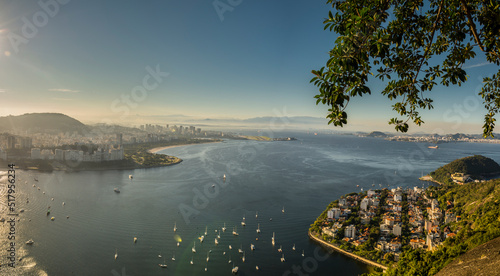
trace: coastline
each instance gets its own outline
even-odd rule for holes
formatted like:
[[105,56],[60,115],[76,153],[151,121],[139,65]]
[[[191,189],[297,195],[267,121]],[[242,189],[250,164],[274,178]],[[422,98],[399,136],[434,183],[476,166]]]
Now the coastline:
[[175,156],[171,156],[166,154],[158,154],[158,152],[165,149],[184,146],[193,145],[214,143],[218,143],[221,141],[212,141],[208,142],[201,142],[181,144],[152,148],[144,151],[150,154],[156,154],[163,159],[172,159],[167,163],[163,163],[144,165],[131,160],[126,160],[126,159],[101,163],[98,164],[93,162],[81,162],[74,166],[67,166],[62,163],[56,163],[50,162],[50,169],[41,169],[31,162],[33,160],[28,160],[28,163],[24,162],[14,161],[14,163],[21,163],[22,165],[16,167],[21,170],[52,171],[66,171],[70,172],[77,171],[97,171],[120,170],[128,170],[143,169],[165,167],[175,165],[180,163],[184,160]]
[[383,269],[385,271],[389,268],[385,266],[357,255],[346,251],[332,244],[326,242],[319,238],[315,236],[309,231],[308,232],[308,236],[313,240],[319,243],[324,246],[331,248],[336,251],[349,257],[362,262],[369,265]]
[[210,142],[192,143],[182,144],[167,146],[154,148],[147,150],[150,153],[157,154],[158,152],[163,150],[166,149],[177,147],[192,145],[204,144],[215,143],[220,143],[220,141],[212,141]]
[[440,185],[443,185],[443,183],[437,181],[432,178],[432,176],[428,175],[426,175],[421,177],[420,176],[419,180],[424,181],[426,181],[436,183]]

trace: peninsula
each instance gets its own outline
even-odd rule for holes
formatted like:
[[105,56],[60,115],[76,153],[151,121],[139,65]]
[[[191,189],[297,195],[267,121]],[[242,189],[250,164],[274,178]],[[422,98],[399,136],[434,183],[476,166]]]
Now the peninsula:
[[167,141],[160,142],[132,144],[124,146],[124,158],[121,160],[116,160],[96,162],[91,162],[67,160],[42,160],[20,159],[15,161],[16,166],[21,169],[48,171],[58,170],[71,171],[106,170],[125,170],[145,168],[150,168],[174,165],[182,162],[182,158],[156,153],[156,152],[166,148],[180,146],[207,143],[219,142],[221,140],[215,139],[183,139],[179,140]]
[[[341,253],[375,267],[375,271],[371,275],[433,275],[441,271],[446,271],[446,265],[457,258],[467,260],[466,252],[500,236],[500,209],[498,205],[500,201],[500,179],[464,182],[445,181],[439,186],[431,186],[426,189],[415,187],[411,189],[396,188],[392,189],[370,190],[364,192],[347,194],[329,204],[327,208],[310,227],[309,235],[312,239]],[[473,156],[455,161],[442,167],[453,167],[457,164],[482,164],[494,170],[498,164],[491,159],[481,156]],[[454,269],[464,261],[458,263],[454,261]],[[483,168],[478,170],[490,172],[490,169]],[[483,258],[488,258],[486,252]]]
[[154,154],[158,148],[220,141],[221,137],[232,137],[232,135],[218,131],[204,131],[194,126],[160,125],[147,124],[136,127],[103,124],[87,125],[66,115],[58,113],[31,113],[18,116],[0,117],[0,135],[0,163],[7,164],[14,164],[21,169],[30,169],[44,171],[61,170],[70,171],[131,169],[167,166],[182,162],[181,158],[160,154]]

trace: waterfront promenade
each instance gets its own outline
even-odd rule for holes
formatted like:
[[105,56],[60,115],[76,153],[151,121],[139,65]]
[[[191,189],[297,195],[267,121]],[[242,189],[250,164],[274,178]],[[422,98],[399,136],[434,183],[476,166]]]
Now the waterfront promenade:
[[310,238],[324,246],[327,247],[331,248],[338,252],[343,254],[354,259],[362,262],[366,264],[380,268],[384,270],[384,271],[387,270],[387,267],[380,264],[367,259],[354,254],[341,249],[338,247],[332,244],[326,242],[313,235],[312,235],[310,231],[308,231],[308,234]]

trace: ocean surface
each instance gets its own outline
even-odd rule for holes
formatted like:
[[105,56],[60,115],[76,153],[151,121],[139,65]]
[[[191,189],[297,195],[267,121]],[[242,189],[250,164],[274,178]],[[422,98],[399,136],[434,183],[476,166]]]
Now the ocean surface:
[[[381,187],[408,187],[428,185],[417,178],[455,159],[479,153],[500,162],[500,146],[489,144],[459,143],[440,144],[438,149],[428,149],[425,143],[392,142],[381,139],[349,136],[300,133],[276,133],[275,137],[296,136],[298,141],[268,142],[229,140],[223,142],[170,148],[160,152],[182,158],[182,163],[168,167],[137,170],[39,173],[35,171],[16,171],[16,211],[20,216],[15,228],[17,261],[15,269],[8,267],[9,224],[0,222],[1,275],[230,275],[234,264],[239,267],[238,275],[356,275],[369,271],[370,267],[339,254],[328,252],[309,240],[307,232],[310,225],[329,203],[344,194]],[[0,178],[0,216],[8,219],[6,175]],[[238,251],[239,247],[245,252],[245,263]],[[277,245],[270,244],[274,231]],[[207,234],[202,243],[199,238],[206,230]],[[24,244],[29,239],[35,240],[33,245]],[[113,188],[118,188],[122,193],[114,193]],[[232,235],[234,226],[239,235]],[[250,249],[251,243],[255,245],[255,252]],[[51,215],[45,214],[50,205]],[[197,253],[191,253],[194,244]],[[214,244],[217,234],[219,245]],[[279,261],[283,254],[286,262]],[[261,234],[256,232],[259,223]],[[246,226],[241,226],[244,216]],[[284,253],[277,252],[281,246]],[[168,268],[160,267],[164,262]],[[225,223],[227,230],[222,232]]]

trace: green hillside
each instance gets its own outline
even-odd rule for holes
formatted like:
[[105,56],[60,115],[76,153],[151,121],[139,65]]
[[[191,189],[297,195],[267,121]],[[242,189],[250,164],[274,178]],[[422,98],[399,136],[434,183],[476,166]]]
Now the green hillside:
[[0,117],[0,131],[7,132],[15,130],[24,131],[29,131],[33,133],[41,132],[46,133],[73,132],[75,131],[81,133],[87,131],[87,126],[75,119],[66,115],[58,113],[30,113],[25,115]]
[[479,179],[485,176],[489,175],[500,174],[500,165],[493,160],[489,158],[485,157],[481,155],[475,155],[455,160],[450,163],[439,168],[435,171],[430,174],[436,181],[443,183],[452,183],[451,174],[456,173],[462,173],[466,174],[471,175],[472,178]]

